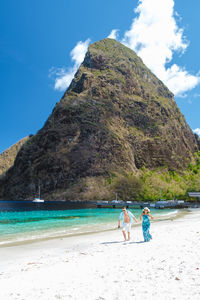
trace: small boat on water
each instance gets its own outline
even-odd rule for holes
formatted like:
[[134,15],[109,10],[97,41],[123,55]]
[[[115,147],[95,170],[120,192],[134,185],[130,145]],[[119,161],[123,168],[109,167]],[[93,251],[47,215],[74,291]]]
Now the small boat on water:
[[39,198],[35,198],[32,202],[44,202],[44,200]]
[[39,188],[38,197],[34,198],[35,199],[31,202],[37,202],[35,203],[44,202],[44,200],[42,199],[40,199],[40,185]]

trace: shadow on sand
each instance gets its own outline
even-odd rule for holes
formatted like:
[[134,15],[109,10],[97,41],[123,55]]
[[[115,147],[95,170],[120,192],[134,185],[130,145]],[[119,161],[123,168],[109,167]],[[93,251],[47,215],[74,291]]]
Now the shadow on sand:
[[123,241],[113,241],[109,242],[104,242],[100,244],[105,244],[103,245],[108,244],[112,244],[123,243],[134,244],[138,244],[145,243],[145,241],[140,241],[136,242],[126,241],[127,242]]
[[140,241],[136,242],[129,242],[129,244],[138,244],[145,243],[145,241]]
[[109,242],[104,242],[100,244],[113,244],[120,243],[124,243],[124,241],[113,241]]

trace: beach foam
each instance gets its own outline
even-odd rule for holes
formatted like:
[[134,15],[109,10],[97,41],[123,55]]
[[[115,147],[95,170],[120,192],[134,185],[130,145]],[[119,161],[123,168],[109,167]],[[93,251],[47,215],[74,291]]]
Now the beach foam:
[[[52,211],[35,211],[13,212],[1,212],[0,229],[0,246],[11,245],[14,243],[33,241],[52,238],[85,234],[112,230],[116,227],[116,223],[118,219],[121,209],[80,209],[78,210]],[[162,220],[168,217],[174,217],[180,212],[176,210],[158,210],[152,210],[152,212],[155,216],[157,220]],[[142,211],[140,209],[131,210],[138,219]]]

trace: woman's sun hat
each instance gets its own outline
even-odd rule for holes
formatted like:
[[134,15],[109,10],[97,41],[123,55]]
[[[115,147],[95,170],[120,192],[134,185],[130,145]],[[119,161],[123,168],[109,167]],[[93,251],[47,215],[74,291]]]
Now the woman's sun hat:
[[150,209],[148,207],[144,207],[143,212],[145,211],[149,211],[147,212],[150,213]]

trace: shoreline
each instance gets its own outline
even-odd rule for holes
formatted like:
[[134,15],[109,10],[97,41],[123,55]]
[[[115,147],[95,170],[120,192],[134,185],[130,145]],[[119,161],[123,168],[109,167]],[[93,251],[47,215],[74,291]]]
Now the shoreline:
[[0,248],[0,257],[4,259],[0,261],[0,272],[1,286],[0,295],[2,299],[11,300],[32,300],[38,297],[42,300],[63,299],[84,299],[88,300],[95,299],[104,299],[108,300],[121,299],[123,293],[123,299],[165,299],[169,300],[176,299],[184,300],[189,299],[199,300],[200,288],[200,274],[199,265],[200,255],[199,251],[200,245],[200,209],[189,211],[181,217],[151,223],[151,232],[153,236],[153,241],[144,244],[141,227],[133,226],[131,233],[131,242],[123,242],[121,229],[76,237],[62,238],[17,246]]
[[59,204],[64,206],[68,209],[97,208],[101,209],[102,208],[120,208],[124,206],[131,209],[138,208],[143,208],[147,205],[149,208],[162,209],[170,209],[193,208],[200,208],[200,201],[196,200],[197,201],[185,200],[172,200],[140,201],[128,201],[118,200],[120,201],[114,200],[110,201],[100,200],[95,201],[79,200],[44,200],[44,202],[33,202],[33,200],[10,200],[0,199],[0,206],[6,204],[14,204],[16,205],[25,204],[33,208],[44,207],[44,208],[49,205],[55,208]]
[[[17,246],[21,245],[25,245],[35,243],[39,243],[45,241],[67,238],[83,236],[96,234],[99,233],[114,232],[112,231],[118,230],[117,227],[117,220],[116,218],[116,223],[108,223],[111,225],[115,226],[115,227],[107,229],[98,229],[94,231],[88,231],[75,233],[75,232],[63,234],[57,234],[54,236],[43,236],[41,237],[39,236],[31,239],[31,237],[26,239],[15,241],[7,241],[9,242],[2,244],[0,242],[0,248]],[[172,220],[178,218],[180,218],[185,215],[189,213],[189,209],[179,209],[172,212],[169,212],[163,215],[162,214],[157,216],[152,222],[151,220],[152,223],[165,221],[166,220]],[[141,226],[141,221],[137,222],[139,223],[134,223],[131,228]]]

